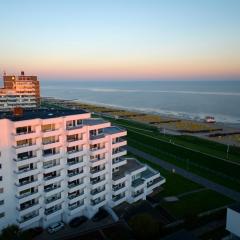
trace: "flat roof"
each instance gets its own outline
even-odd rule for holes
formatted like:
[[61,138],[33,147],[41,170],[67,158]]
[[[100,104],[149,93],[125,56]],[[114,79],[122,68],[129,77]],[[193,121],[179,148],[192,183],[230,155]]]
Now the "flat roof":
[[128,174],[132,172],[142,168],[146,166],[143,164],[142,164],[135,159],[133,158],[124,158],[127,160],[127,164],[124,165],[119,167],[119,171],[113,173],[113,180],[115,180],[115,181],[119,179],[120,179],[126,175],[124,174]]
[[107,127],[103,129],[103,132],[106,134],[114,134],[122,132],[125,132],[126,130],[122,128],[114,126],[110,126],[112,127]]
[[[93,125],[96,125],[106,123],[108,122],[100,118],[91,118],[89,119],[84,119],[83,122],[84,125],[91,125],[89,126]],[[83,109],[82,111],[84,111]]]
[[89,113],[86,111],[82,110],[62,109],[40,109],[28,110],[24,109],[23,112],[24,113],[20,116],[14,116],[12,111],[0,112],[0,119],[8,119],[12,121],[21,121],[34,119],[38,119],[38,118],[42,119],[46,119],[60,117],[72,115],[82,114]]

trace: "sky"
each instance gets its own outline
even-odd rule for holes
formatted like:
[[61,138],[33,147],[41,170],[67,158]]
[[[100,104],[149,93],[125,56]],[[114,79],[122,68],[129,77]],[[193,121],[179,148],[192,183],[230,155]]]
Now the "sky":
[[37,0],[0,0],[0,71],[5,71],[10,74],[25,70],[26,74],[37,75],[44,79],[120,79],[143,79],[184,78],[188,79],[203,78],[209,78],[240,79],[240,0],[234,0]]

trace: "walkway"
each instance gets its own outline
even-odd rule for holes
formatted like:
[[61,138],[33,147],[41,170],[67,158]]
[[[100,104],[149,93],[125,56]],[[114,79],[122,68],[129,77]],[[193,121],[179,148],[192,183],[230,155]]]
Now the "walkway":
[[128,146],[128,150],[137,156],[142,157],[154,163],[159,165],[163,168],[167,170],[171,171],[174,169],[176,173],[188,179],[205,187],[228,197],[236,201],[240,201],[240,192],[235,191],[230,189],[226,187],[206,179],[195,174],[187,171],[175,165],[162,160],[149,154],[132,147]]

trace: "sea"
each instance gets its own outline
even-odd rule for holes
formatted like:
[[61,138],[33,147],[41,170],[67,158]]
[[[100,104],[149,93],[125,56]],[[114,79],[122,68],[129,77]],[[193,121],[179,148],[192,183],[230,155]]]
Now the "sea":
[[181,80],[161,81],[105,81],[101,80],[95,81],[77,81],[63,80],[59,81],[55,80],[41,80],[41,94],[45,97],[53,97],[95,104],[140,111],[143,112],[186,119],[199,120],[203,119],[207,116],[214,116],[217,122],[230,124],[232,126],[240,127],[240,81],[185,81]]

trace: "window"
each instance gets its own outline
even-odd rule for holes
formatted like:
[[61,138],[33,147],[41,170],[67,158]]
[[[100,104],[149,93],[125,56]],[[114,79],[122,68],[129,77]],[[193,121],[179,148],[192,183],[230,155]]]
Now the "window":
[[0,181],[2,181],[2,176],[0,176]]
[[3,193],[4,191],[4,189],[2,188],[0,188],[0,193]]
[[3,205],[4,204],[4,200],[0,200],[0,205]]
[[5,213],[3,212],[1,213],[0,214],[0,218],[3,218],[5,215]]

